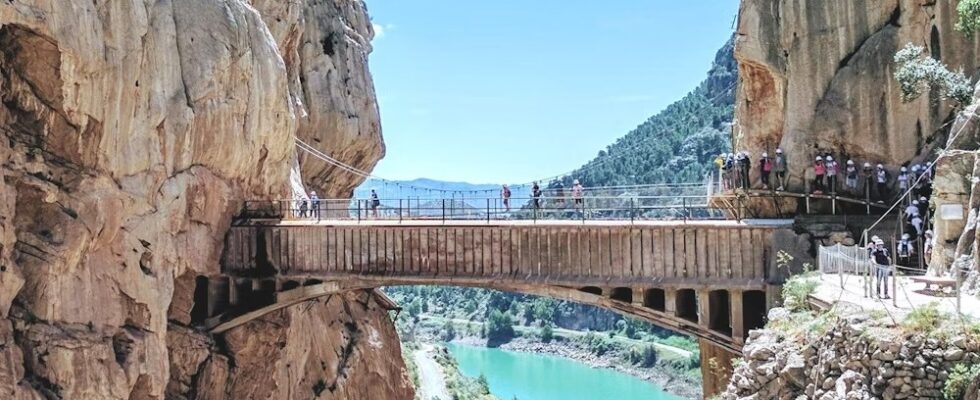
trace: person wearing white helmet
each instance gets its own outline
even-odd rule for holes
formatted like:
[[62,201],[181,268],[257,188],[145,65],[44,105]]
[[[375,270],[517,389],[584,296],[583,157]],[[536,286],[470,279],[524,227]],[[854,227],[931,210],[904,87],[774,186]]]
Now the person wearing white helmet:
[[316,217],[319,221],[320,217],[320,207],[321,201],[316,192],[315,191],[311,191],[309,196],[311,205],[311,217]]
[[921,196],[918,200],[919,215],[923,217],[924,220],[926,220],[929,214],[929,200],[926,196]]
[[501,190],[500,194],[506,213],[511,211],[510,205],[510,201],[512,194],[511,190],[507,184],[503,184]]
[[773,164],[769,157],[767,152],[763,152],[760,159],[759,164],[760,174],[762,185],[763,190],[768,190],[770,182],[770,175],[773,168]]
[[896,255],[898,259],[898,265],[910,266],[915,250],[911,240],[911,236],[907,233],[902,235],[901,239],[896,246]]
[[579,210],[580,212],[584,212],[584,188],[578,179],[573,180],[572,194],[575,208]]
[[935,240],[932,230],[926,230],[923,240],[923,255],[926,266],[930,263],[933,251]]
[[910,205],[905,208],[905,218],[907,222],[911,223],[912,217],[920,214],[919,204],[918,200],[914,200]]
[[836,194],[837,186],[837,178],[840,171],[839,165],[832,156],[828,155],[825,158],[825,162],[827,182],[827,186],[829,193]]
[[888,172],[882,164],[877,164],[875,173],[876,177],[876,183],[878,203],[883,203],[888,197],[888,185],[889,179]]
[[908,172],[908,167],[902,166],[898,175],[896,179],[898,183],[900,192],[904,196],[907,191],[908,191],[909,187],[910,175]]
[[891,259],[885,246],[883,240],[879,239],[875,241],[875,245],[872,251],[872,256],[874,267],[874,271],[876,294],[879,298],[889,299],[888,288],[888,277],[891,272]]
[[865,162],[862,167],[863,183],[862,191],[865,198],[870,201],[871,197],[872,188],[874,185],[875,174],[871,164],[869,162]]
[[814,166],[814,170],[815,176],[813,184],[812,192],[815,194],[819,194],[823,193],[825,180],[826,170],[826,166],[823,157],[818,155],[815,159]]
[[781,148],[777,148],[774,163],[774,167],[773,169],[776,175],[777,185],[778,185],[777,190],[781,191],[785,190],[787,173],[788,169],[788,164],[786,156]]
[[846,162],[845,173],[845,183],[848,191],[853,194],[857,193],[859,185],[858,184],[858,169],[853,160],[849,160]]

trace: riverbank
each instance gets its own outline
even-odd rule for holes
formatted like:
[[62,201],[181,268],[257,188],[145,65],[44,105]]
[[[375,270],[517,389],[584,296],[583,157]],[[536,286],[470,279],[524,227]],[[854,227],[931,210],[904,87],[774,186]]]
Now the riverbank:
[[[650,382],[671,394],[690,399],[700,399],[702,395],[700,381],[688,376],[679,376],[677,372],[658,367],[648,368],[639,367],[630,362],[627,358],[618,352],[613,351],[600,355],[595,354],[592,350],[575,342],[561,339],[546,343],[534,337],[518,337],[497,347],[503,350],[527,353],[552,355],[576,361],[594,368],[602,368],[609,369],[636,377]],[[465,345],[487,347],[487,340],[477,337],[463,337],[451,342]]]
[[[569,359],[596,368],[610,369],[648,381],[669,393],[684,398],[701,399],[702,393],[698,351],[607,333],[587,332],[555,328],[549,341],[543,340],[537,327],[514,325],[515,337],[497,347],[504,350],[526,353],[545,354]],[[410,337],[419,343],[436,343],[449,342],[473,346],[490,347],[480,334],[483,330],[484,322],[445,318],[428,315],[420,315]],[[656,349],[654,360],[642,360],[643,350],[649,347]],[[455,327],[451,335],[446,334],[447,323]],[[641,365],[646,361],[648,366]]]

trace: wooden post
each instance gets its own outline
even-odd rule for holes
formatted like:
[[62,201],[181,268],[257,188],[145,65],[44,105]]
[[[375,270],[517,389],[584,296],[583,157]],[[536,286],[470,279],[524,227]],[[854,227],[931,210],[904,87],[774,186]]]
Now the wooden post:
[[710,329],[711,310],[710,303],[710,293],[708,290],[700,289],[696,291],[698,324],[706,329]]
[[677,288],[664,288],[665,308],[665,314],[673,316],[677,316]]

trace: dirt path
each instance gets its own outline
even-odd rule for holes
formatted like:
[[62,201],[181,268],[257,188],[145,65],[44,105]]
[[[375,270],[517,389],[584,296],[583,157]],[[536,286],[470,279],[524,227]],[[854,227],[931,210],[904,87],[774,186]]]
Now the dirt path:
[[420,349],[414,352],[413,357],[418,369],[420,385],[418,389],[420,394],[420,398],[427,400],[452,400],[446,389],[445,374],[441,366],[436,362],[433,356],[434,347],[430,344],[422,344]]

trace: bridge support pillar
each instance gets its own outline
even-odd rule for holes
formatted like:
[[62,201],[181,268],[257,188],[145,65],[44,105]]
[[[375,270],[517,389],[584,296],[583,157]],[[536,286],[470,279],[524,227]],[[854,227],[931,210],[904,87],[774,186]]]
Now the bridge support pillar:
[[731,325],[731,331],[734,342],[740,344],[744,344],[745,333],[744,329],[743,298],[743,290],[730,290],[730,316],[729,320]]
[[730,381],[733,370],[733,360],[738,357],[724,348],[714,345],[710,342],[704,339],[699,339],[701,368],[702,372],[703,390],[703,398],[708,399],[723,392]]
[[710,329],[711,314],[710,293],[708,290],[699,290],[697,292],[697,304],[698,324],[706,329]]
[[664,312],[668,315],[677,316],[677,289],[673,288],[665,288],[664,290],[665,308]]

